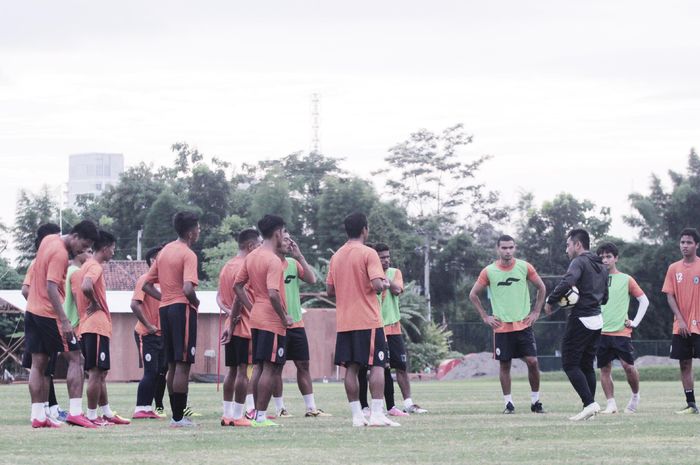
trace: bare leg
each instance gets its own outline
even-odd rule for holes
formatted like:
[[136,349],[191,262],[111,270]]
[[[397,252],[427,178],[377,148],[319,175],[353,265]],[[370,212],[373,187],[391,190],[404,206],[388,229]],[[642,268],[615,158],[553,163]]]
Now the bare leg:
[[639,374],[637,369],[634,364],[629,364],[623,361],[621,361],[622,366],[625,371],[628,383],[629,383],[632,393],[635,394],[639,393]]
[[68,352],[64,352],[64,356],[68,364],[67,379],[66,377],[68,393],[70,399],[78,398],[82,398],[83,394],[84,375],[82,354],[78,351],[72,351]]
[[692,358],[687,360],[680,360],[679,362],[681,374],[681,380],[684,390],[690,390],[694,389],[694,379],[693,375]]
[[370,366],[369,387],[370,393],[373,400],[379,400],[383,399],[384,389],[384,367],[378,366]]
[[297,369],[297,382],[299,390],[302,395],[308,395],[313,393],[313,387],[311,378],[310,373],[309,361],[294,361],[295,365]]
[[234,389],[234,398],[235,402],[241,404],[245,403],[245,399],[248,391],[249,382],[247,376],[247,364],[241,364],[236,367],[237,371],[235,378],[233,389]]
[[606,398],[607,400],[614,398],[614,385],[612,377],[612,364],[610,363],[601,369],[601,385]]
[[30,371],[28,386],[32,403],[42,403],[42,404],[48,400],[48,386],[44,374],[48,363],[49,357],[47,354],[40,353],[31,354],[32,360],[32,365]]
[[189,375],[191,364],[182,362],[176,362],[174,371],[173,369],[172,388],[172,393],[181,393],[186,394],[188,391]]
[[281,377],[282,366],[267,361],[263,363],[262,370],[257,385],[257,391],[255,397],[256,410],[261,411],[266,411],[272,394],[273,384],[276,380],[276,377]]
[[511,369],[511,359],[506,361],[500,361],[500,365],[499,378],[502,389],[503,395],[511,395],[511,377],[510,373]]
[[539,392],[540,384],[540,375],[538,362],[537,357],[533,356],[525,357],[524,356],[524,360],[527,365],[528,369],[528,378],[532,393],[533,392]]
[[349,363],[346,367],[346,371],[344,381],[344,385],[347,397],[349,402],[359,401],[359,388],[358,373],[361,368],[359,364],[355,363]]
[[408,374],[406,370],[402,370],[396,369],[396,379],[401,391],[403,399],[412,398],[411,392],[411,388]]
[[229,402],[233,401],[234,391],[234,387],[236,379],[237,371],[237,367],[229,367],[229,368],[223,383],[223,400]]
[[93,410],[97,409],[102,389],[102,380],[101,371],[99,368],[95,367],[88,371],[87,394],[87,405],[88,409]]

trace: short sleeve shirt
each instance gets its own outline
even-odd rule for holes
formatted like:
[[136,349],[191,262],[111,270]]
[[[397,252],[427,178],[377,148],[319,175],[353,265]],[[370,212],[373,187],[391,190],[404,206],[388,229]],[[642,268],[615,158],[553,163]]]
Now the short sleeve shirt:
[[196,254],[183,242],[178,239],[167,244],[161,251],[147,274],[146,281],[152,283],[159,282],[161,291],[160,308],[177,303],[190,304],[183,291],[184,282],[191,282],[194,286],[198,285],[198,277],[197,272],[198,262]]
[[27,304],[27,311],[38,316],[57,319],[57,316],[48,296],[48,282],[53,282],[57,286],[62,304],[65,297],[65,279],[69,261],[69,255],[62,238],[58,235],[49,235],[43,239],[40,246],[32,268],[31,281]]
[[81,334],[90,333],[94,333],[107,337],[111,337],[112,329],[111,317],[107,303],[106,294],[106,287],[104,278],[103,267],[96,259],[90,257],[83,265],[80,270],[73,274],[80,274],[81,287],[86,278],[92,281],[94,297],[101,308],[90,315],[87,314],[87,309],[90,304],[89,300],[80,289],[74,291],[75,296],[80,317],[79,330]]
[[[132,300],[141,302],[144,318],[151,324],[159,328],[155,335],[161,335],[160,326],[159,310],[160,302],[143,291],[143,287],[146,282],[147,274],[144,274],[137,280],[132,298]],[[138,319],[134,331],[142,336],[148,334],[148,330]]]
[[[236,277],[244,262],[245,257],[235,256],[226,263],[222,269],[219,276],[219,286],[218,290],[221,300],[227,308],[232,308],[236,299],[233,287]],[[241,318],[238,324],[234,328],[233,335],[244,338],[251,338],[250,325],[250,311],[244,306],[241,307]],[[254,299],[246,286],[246,291],[252,303]],[[230,324],[230,317],[226,319],[225,328]]]
[[[664,293],[673,295],[678,305],[679,310],[691,333],[700,334],[700,326],[698,326],[698,320],[700,320],[700,259],[696,259],[693,263],[688,264],[681,260],[670,265],[667,272],[662,290]],[[679,334],[679,327],[678,322],[674,317],[673,334]]]

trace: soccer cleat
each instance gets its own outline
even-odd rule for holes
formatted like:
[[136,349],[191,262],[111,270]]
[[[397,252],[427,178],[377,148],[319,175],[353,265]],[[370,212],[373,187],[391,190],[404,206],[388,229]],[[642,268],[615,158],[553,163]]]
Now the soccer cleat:
[[124,418],[116,414],[115,413],[112,417],[108,417],[103,415],[102,419],[113,425],[128,425],[131,423],[130,420]]
[[232,417],[228,417],[222,416],[221,419],[220,423],[222,427],[231,426],[235,426],[234,424],[234,420]]
[[594,402],[583,408],[583,410],[578,414],[574,416],[569,418],[569,420],[574,421],[579,421],[592,419],[597,413],[601,411],[599,404],[596,402]]
[[363,414],[365,418],[369,418],[371,413],[369,407],[364,407],[362,410],[362,414]]
[[163,418],[156,413],[157,412],[152,411],[137,411],[132,415],[132,419],[158,419]]
[[368,426],[373,427],[395,427],[402,426],[398,423],[393,421],[388,418],[382,413],[373,413],[370,417],[368,422]]
[[102,427],[111,425],[111,423],[101,417],[97,417],[97,418],[93,420],[89,420],[97,427]]
[[249,420],[245,418],[239,418],[237,419],[233,419],[233,426],[240,427],[251,427],[253,423]]
[[320,409],[315,409],[313,410],[309,410],[305,413],[305,417],[328,417],[333,416],[329,413],[327,413]]
[[69,414],[66,419],[66,423],[74,426],[78,426],[86,428],[96,428],[98,427],[83,414],[77,415],[71,415]]
[[418,404],[413,404],[409,407],[404,409],[403,411],[408,414],[424,414],[429,412],[425,409],[421,408]]
[[638,405],[638,404],[632,401],[630,401],[627,405],[624,411],[624,413],[628,414],[632,414],[636,413]]
[[618,411],[616,406],[612,406],[608,405],[605,409],[600,411],[599,413],[602,414],[616,414]]
[[32,428],[42,428],[47,427],[47,420],[41,421],[37,419],[32,419],[31,424]]
[[368,425],[368,421],[363,414],[360,416],[354,416],[353,419],[353,427],[363,427]]
[[253,421],[251,422],[251,426],[256,428],[263,427],[279,427],[280,425],[274,422],[269,419],[265,419],[264,421]]
[[180,421],[176,421],[172,418],[169,424],[169,427],[174,428],[186,428],[198,426],[188,418],[187,417],[183,417]]
[[196,412],[189,406],[187,406],[183,411],[183,416],[186,417],[201,417],[202,415],[200,413]]
[[255,419],[256,413],[255,409],[251,409],[251,410],[246,411],[245,416],[248,420],[253,420]]
[[394,406],[387,413],[387,415],[392,416],[400,417],[409,416],[409,413],[407,413]]
[[52,428],[60,428],[63,424],[63,423],[51,417],[47,417],[45,427]]
[[56,419],[61,422],[65,422],[69,412],[61,409],[59,407],[58,412]]
[[683,409],[675,412],[677,414],[696,414],[700,413],[695,403],[689,403],[686,408]]
[[538,401],[532,404],[531,405],[531,412],[539,414],[543,414],[546,413],[541,402],[539,401]]
[[156,407],[155,410],[156,415],[160,418],[165,418],[167,417],[164,407]]
[[505,407],[505,408],[503,412],[505,414],[514,414],[515,412],[515,408],[512,402],[508,402]]
[[277,411],[277,417],[282,418],[290,418],[294,416],[285,409],[280,409],[282,410]]

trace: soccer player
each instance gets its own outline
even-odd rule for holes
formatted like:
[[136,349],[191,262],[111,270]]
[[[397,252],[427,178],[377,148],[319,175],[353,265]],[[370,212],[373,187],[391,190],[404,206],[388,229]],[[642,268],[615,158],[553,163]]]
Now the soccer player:
[[698,246],[700,242],[700,235],[696,229],[686,228],[681,231],[680,238],[680,249],[682,256],[682,260],[672,263],[668,268],[662,290],[666,295],[668,303],[674,315],[673,333],[670,358],[679,360],[681,380],[685,392],[687,407],[675,413],[684,414],[699,414],[694,394],[694,379],[692,363],[692,358],[700,358],[700,328],[697,323],[700,318],[700,261],[697,256]]
[[[601,413],[617,413],[617,407],[614,397],[614,388],[612,376],[612,360],[618,359],[623,367],[632,392],[632,396],[624,411],[626,413],[635,413],[639,403],[639,375],[634,363],[634,351],[631,341],[632,330],[637,327],[642,320],[650,302],[635,280],[630,276],[619,271],[617,267],[619,252],[615,244],[608,242],[597,247],[596,253],[607,267],[609,274],[608,285],[609,295],[607,304],[602,306],[603,326],[597,354],[597,361],[598,367],[601,371],[601,384],[607,400],[607,406]],[[630,295],[637,299],[639,303],[638,309],[634,320],[628,319]]]
[[248,254],[262,245],[259,233],[254,229],[245,229],[239,233],[237,239],[239,253],[226,263],[220,272],[217,299],[219,306],[227,315],[224,332],[221,337],[221,342],[225,347],[225,364],[229,369],[223,384],[223,414],[221,420],[221,426],[251,426],[251,422],[244,417],[244,405],[248,388],[247,366],[252,364],[252,346],[250,326],[250,313],[235,297],[233,286],[236,276]]
[[[80,318],[78,328],[80,333],[82,350],[85,362],[84,369],[88,373],[87,394],[88,411],[86,417],[97,426],[130,424],[129,420],[124,419],[114,413],[109,406],[106,379],[110,366],[110,340],[112,333],[111,317],[107,303],[103,266],[113,257],[116,244],[113,234],[100,230],[98,239],[94,244],[93,256],[85,262],[78,272],[74,274],[80,282],[80,289],[73,289]],[[99,405],[103,415],[98,418],[97,411]]]
[[[285,308],[284,285],[284,269],[286,262],[283,255],[285,250],[283,236],[286,229],[284,221],[280,216],[267,214],[257,224],[263,238],[262,245],[248,254],[235,279],[234,288],[237,297],[251,313],[250,323],[252,340],[253,362],[259,366],[258,370],[259,376],[253,378],[253,390],[255,398],[256,417],[250,426],[257,427],[279,426],[266,417],[266,412],[270,399],[275,378],[279,376],[286,360],[286,332],[292,321]],[[252,292],[254,301],[250,302],[245,290],[246,283]]]
[[[401,270],[391,267],[391,255],[389,246],[383,243],[378,243],[373,247],[377,252],[390,287],[379,296],[384,330],[387,341],[389,357],[389,367],[385,367],[384,375],[385,383],[384,392],[387,414],[391,416],[406,416],[411,413],[418,414],[428,413],[418,405],[413,403],[410,384],[407,369],[407,356],[403,336],[401,331],[399,301],[399,297],[404,291],[404,285]],[[360,390],[360,399],[364,412],[367,405],[367,370],[360,370],[359,374]],[[404,399],[404,409],[402,410],[395,406],[393,380],[390,368],[395,368],[397,381]]]
[[[502,235],[497,239],[496,250],[499,259],[482,270],[469,295],[470,300],[476,308],[485,324],[494,330],[494,355],[500,364],[499,377],[504,399],[504,414],[512,414],[516,411],[511,392],[511,367],[513,358],[520,358],[526,363],[531,391],[531,411],[535,413],[545,413],[539,397],[540,378],[535,338],[532,326],[538,318],[545,299],[546,287],[531,263],[515,258],[516,246],[514,238],[508,235]],[[487,315],[479,296],[487,289],[493,315]],[[531,304],[528,280],[537,288],[535,303]]]
[[[184,417],[184,411],[187,405],[188,386],[190,369],[195,360],[197,327],[197,312],[199,301],[195,289],[199,282],[197,273],[198,261],[196,254],[190,248],[198,240],[200,233],[199,217],[193,212],[177,212],[173,218],[173,226],[178,236],[177,239],[165,245],[149,270],[143,289],[146,293],[160,301],[159,314],[161,329],[168,367],[167,374],[167,385],[170,398],[172,414],[170,426],[175,428],[197,426],[188,418]],[[160,290],[155,288],[154,283],[160,284]]]
[[32,404],[31,420],[33,428],[46,427],[56,427],[55,423],[47,420],[44,409],[44,404],[48,399],[49,386],[45,375],[50,356],[62,351],[68,363],[67,384],[69,396],[69,414],[66,419],[67,423],[89,428],[95,428],[94,424],[83,415],[82,406],[83,372],[77,338],[63,308],[65,288],[65,278],[70,256],[80,254],[91,247],[99,237],[97,227],[91,221],[82,221],[74,226],[68,235],[48,235],[42,240],[32,269],[30,286],[25,317],[25,334],[27,351],[31,354],[32,362],[28,385]]
[[[387,344],[384,334],[379,302],[377,295],[390,287],[376,251],[365,245],[369,232],[367,217],[362,213],[357,212],[349,215],[344,219],[344,226],[349,240],[332,255],[326,281],[328,297],[336,297],[337,335],[335,353],[335,364],[346,367],[345,380],[345,388],[353,419],[353,426],[401,426],[384,415],[383,408],[384,370],[387,359]],[[372,397],[369,421],[364,417],[359,399],[358,371],[370,367],[369,389]]]
[[569,418],[573,421],[587,420],[600,411],[600,406],[595,400],[596,377],[593,362],[597,352],[597,348],[603,323],[600,307],[608,302],[608,271],[601,258],[590,252],[590,237],[587,231],[580,229],[573,229],[567,234],[566,251],[571,261],[566,273],[547,299],[545,310],[547,316],[551,314],[553,305],[558,303],[574,286],[578,288],[579,298],[569,315],[562,343],[562,362],[563,368],[572,385],[581,399],[583,406],[581,413]]
[[[311,376],[309,366],[309,350],[308,341],[304,327],[300,297],[299,279],[311,285],[317,281],[314,271],[305,259],[297,244],[286,231],[284,235],[285,248],[290,255],[286,257],[286,266],[284,275],[285,297],[287,311],[292,318],[293,324],[287,329],[286,348],[286,357],[288,361],[293,361],[297,369],[297,384],[303,398],[306,408],[305,417],[331,416],[316,407]],[[275,387],[273,391],[273,400],[276,404],[276,417],[291,417],[284,404],[283,393],[283,384],[280,371],[280,375],[275,381]]]
[[[138,320],[134,330],[135,341],[139,352],[139,366],[144,369],[143,375],[138,387],[136,405],[132,419],[161,419],[160,414],[154,411],[152,404],[155,399],[156,409],[163,408],[163,399],[166,383],[167,364],[160,325],[159,307],[160,302],[143,291],[143,289],[148,273],[144,273],[136,282],[130,306],[132,311]],[[145,259],[149,269],[163,247],[159,246],[147,251]]]
[[[48,378],[49,388],[48,402],[45,403],[45,412],[48,419],[62,422],[66,419],[68,412],[60,408],[56,397],[53,379],[57,354],[52,354],[49,359],[47,370],[45,374]],[[35,239],[35,250],[38,250],[42,240],[49,234],[60,234],[60,228],[57,224],[51,223],[47,223],[41,225],[37,230],[37,236]],[[23,281],[21,291],[24,298],[28,299],[29,291],[31,285],[33,261],[32,260]],[[25,351],[23,355],[22,366],[27,369],[31,369],[31,354]]]

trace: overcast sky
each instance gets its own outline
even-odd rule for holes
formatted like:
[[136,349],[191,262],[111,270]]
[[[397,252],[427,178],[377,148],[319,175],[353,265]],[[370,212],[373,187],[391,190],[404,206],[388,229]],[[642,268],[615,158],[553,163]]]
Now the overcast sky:
[[633,237],[620,218],[629,211],[627,194],[647,190],[650,174],[684,169],[690,147],[700,145],[700,42],[697,37],[700,1],[461,1],[249,2],[119,1],[0,1],[0,196],[0,220],[12,225],[17,189],[67,183],[69,154],[96,151],[124,153],[127,166],[143,161],[166,165],[173,159],[170,144],[184,140],[204,152],[237,163],[278,157],[311,147],[310,93],[321,93],[321,150],[329,156],[346,158],[343,167],[367,178],[390,147],[421,127],[437,131],[460,121],[475,138],[465,156],[493,155],[480,174],[487,187],[500,190],[505,201],[514,202],[521,191],[534,191],[538,203],[564,191],[612,208],[614,234]]

